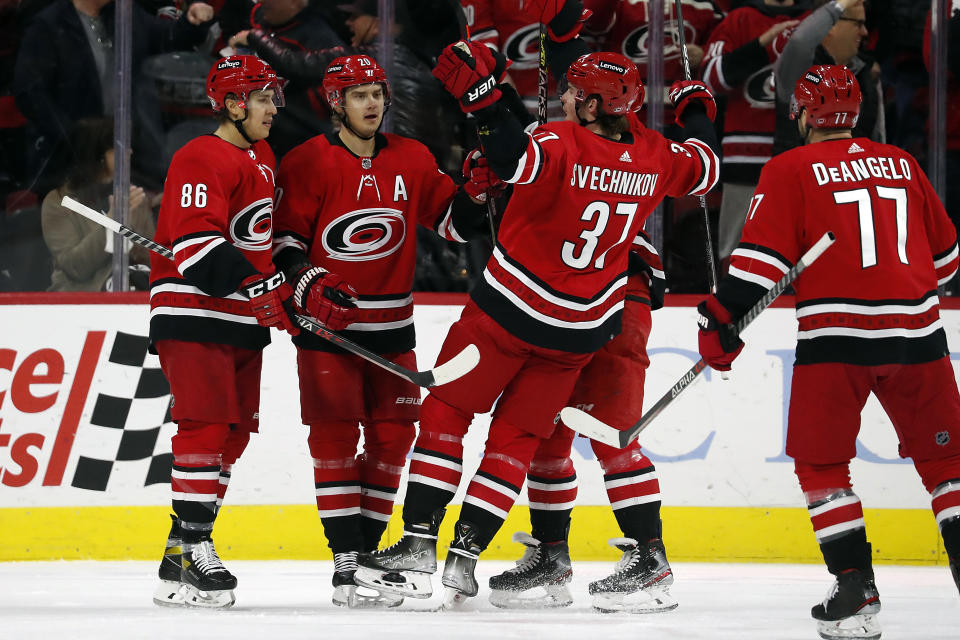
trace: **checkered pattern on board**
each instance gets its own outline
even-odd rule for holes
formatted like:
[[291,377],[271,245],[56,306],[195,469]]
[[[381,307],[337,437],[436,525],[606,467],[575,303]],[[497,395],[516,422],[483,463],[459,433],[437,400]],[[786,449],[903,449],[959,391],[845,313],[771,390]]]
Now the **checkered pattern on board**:
[[[89,420],[79,425],[75,447],[79,455],[71,484],[75,487],[105,492],[109,486],[144,486],[169,483],[172,462],[171,437],[176,431],[170,415],[170,390],[155,355],[148,354],[148,337],[117,331],[106,365],[100,365],[91,393],[96,397]],[[97,392],[97,387],[109,389],[111,393]]]

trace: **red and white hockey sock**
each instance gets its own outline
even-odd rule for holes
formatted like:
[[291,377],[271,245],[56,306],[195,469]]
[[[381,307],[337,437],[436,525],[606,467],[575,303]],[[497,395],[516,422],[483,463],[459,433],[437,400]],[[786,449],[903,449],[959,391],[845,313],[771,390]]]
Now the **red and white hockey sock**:
[[960,562],[960,478],[946,481],[937,486],[932,495],[932,507],[943,539],[946,552],[954,564]]
[[360,457],[362,530],[363,536],[363,550],[368,551],[376,550],[391,516],[404,466],[393,465],[381,460],[372,460],[368,454]]
[[527,479],[527,488],[532,534],[539,542],[550,543],[566,540],[571,513],[576,501],[578,487],[577,476],[571,459],[568,457],[560,459],[553,458],[547,459],[535,458],[531,464]]
[[209,530],[216,516],[223,445],[228,432],[228,426],[224,424],[202,423],[190,421],[179,421],[177,432],[172,439],[173,459],[171,479],[172,506],[180,522],[198,525],[187,527],[192,531]]
[[542,438],[517,428],[502,420],[495,418],[490,428],[483,459],[478,470],[469,484],[461,512],[460,521],[471,523],[477,527],[478,533],[475,543],[482,549],[486,548],[502,525],[518,496],[531,461]]
[[857,495],[849,488],[843,488],[835,491],[808,504],[808,512],[819,544],[823,544],[865,528],[862,505]]
[[463,438],[473,417],[440,401],[430,394],[424,401],[421,409],[420,432],[415,443],[411,460],[407,487],[403,510],[404,524],[429,523],[433,513],[447,505],[456,493],[462,476],[463,452]]
[[231,427],[226,439],[223,452],[221,458],[221,465],[216,507],[218,512],[222,504],[231,478],[233,465],[239,459],[249,442],[250,436],[250,432]]
[[594,447],[598,455],[604,474],[605,488],[615,517],[624,535],[637,540],[642,543],[661,537],[661,525],[660,516],[661,498],[658,478],[655,466],[641,451],[639,445],[634,441],[627,450],[611,451],[607,448],[598,451],[599,447]]
[[359,466],[355,458],[357,443],[359,439],[359,428],[355,423],[331,421],[332,422],[311,424],[308,445],[313,459],[314,477],[314,486],[317,508],[330,548],[336,553],[357,551],[361,542],[361,495]]

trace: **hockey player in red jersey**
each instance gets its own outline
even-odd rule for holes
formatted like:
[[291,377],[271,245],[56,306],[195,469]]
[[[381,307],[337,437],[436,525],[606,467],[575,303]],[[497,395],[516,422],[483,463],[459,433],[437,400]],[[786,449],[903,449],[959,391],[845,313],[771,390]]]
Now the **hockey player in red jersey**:
[[[341,126],[339,133],[317,136],[291,150],[280,163],[274,258],[295,285],[297,303],[308,307],[328,287],[348,282],[357,307],[342,335],[406,367],[416,369],[412,287],[417,253],[416,224],[431,228],[447,240],[461,242],[487,232],[486,211],[480,202],[491,178],[489,170],[477,166],[462,189],[438,169],[437,162],[424,145],[407,137],[377,132],[392,98],[385,71],[368,55],[335,58],[327,68],[322,82],[326,100]],[[375,550],[389,519],[419,415],[421,388],[324,341],[303,333],[293,339],[297,347],[303,424],[309,425],[308,445],[313,461],[317,507],[335,562],[333,603],[348,606],[397,606],[403,599],[390,594],[357,592],[354,580],[357,552]],[[356,455],[362,424],[364,439],[363,453]],[[339,274],[334,282],[328,274],[318,279],[325,269]]]
[[[587,585],[595,609],[606,612],[621,611],[652,613],[675,609],[678,603],[669,592],[674,578],[667,559],[661,531],[659,481],[653,464],[635,440],[623,450],[595,441],[590,442],[603,472],[606,491],[622,536],[610,539],[610,543],[624,553],[614,573]],[[518,531],[513,538],[528,547],[517,566],[490,578],[490,602],[504,608],[567,607],[573,600],[566,585],[573,576],[567,539],[571,514],[577,495],[577,476],[570,456],[575,433],[560,422],[552,436],[541,443],[531,463],[527,481],[532,536]],[[631,251],[622,332],[598,351],[581,373],[568,405],[580,408],[609,424],[629,424],[642,412],[645,375],[650,360],[645,349],[651,328],[651,310],[662,307],[665,281],[658,253],[643,233],[635,239]]]
[[172,440],[173,462],[171,484],[175,517],[160,570],[161,582],[153,598],[158,604],[221,607],[233,604],[236,578],[221,564],[210,535],[234,465],[258,426],[259,387],[262,349],[270,342],[269,326],[297,333],[290,317],[293,291],[271,261],[275,158],[265,141],[283,97],[280,80],[269,66],[253,56],[231,56],[215,63],[207,78],[207,94],[220,122],[215,133],[192,140],[174,155],[166,179],[155,240],[173,249],[175,260],[152,256],[150,336],[175,399],[170,411],[178,429]]
[[848,466],[855,455],[862,408],[871,392],[878,398],[898,433],[901,456],[911,457],[927,491],[932,494],[932,506],[956,582],[960,582],[960,398],[941,320],[937,289],[956,274],[958,257],[956,230],[915,159],[897,147],[850,136],[860,110],[860,90],[850,70],[837,66],[812,66],[796,85],[792,111],[805,145],[776,156],[764,167],[729,274],[721,281],[717,294],[700,305],[700,354],[711,367],[726,371],[744,345],[729,327],[827,230],[834,232],[837,242],[794,282],[799,326],[790,400],[786,451],[795,461],[795,469],[827,568],[837,579],[824,601],[811,610],[823,638],[880,638],[876,615],[881,609],[860,500],[853,491]]
[[[554,429],[554,417],[570,396],[580,371],[594,353],[620,331],[627,278],[628,250],[646,218],[664,196],[706,193],[717,181],[717,157],[707,142],[693,138],[680,145],[642,127],[632,114],[642,91],[635,64],[617,54],[589,54],[578,59],[566,73],[570,87],[563,97],[566,120],[540,126],[528,137],[502,104],[493,70],[501,67],[486,46],[461,41],[444,49],[434,73],[466,112],[475,114],[485,154],[493,170],[515,188],[502,220],[496,248],[460,319],[451,327],[441,350],[441,359],[473,342],[481,352],[480,364],[463,378],[433,390],[424,402],[403,510],[404,536],[390,548],[361,556],[357,580],[416,597],[428,597],[432,590],[429,575],[436,570],[436,538],[443,512],[461,481],[464,437],[475,414],[487,412],[497,402],[480,468],[469,485],[442,579],[451,601],[478,594],[474,566],[514,503],[537,447]],[[688,94],[686,124],[709,140],[713,128],[694,92]],[[698,83],[701,98],[710,94]]]

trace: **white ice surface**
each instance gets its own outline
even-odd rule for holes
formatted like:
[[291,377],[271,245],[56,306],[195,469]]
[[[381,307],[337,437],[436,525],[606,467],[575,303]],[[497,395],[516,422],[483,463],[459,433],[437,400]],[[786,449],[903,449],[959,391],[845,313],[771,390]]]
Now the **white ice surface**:
[[[481,561],[477,572],[482,592],[459,612],[427,612],[440,603],[439,575],[434,577],[435,596],[429,600],[409,600],[399,609],[390,611],[344,610],[330,604],[332,563],[296,561],[230,561],[227,566],[238,576],[237,605],[224,611],[159,608],[151,603],[157,562],[42,562],[0,563],[0,639],[18,638],[111,640],[140,639],[176,640],[183,639],[339,639],[368,638],[374,640],[472,638],[605,640],[609,638],[692,640],[721,639],[754,640],[814,640],[818,637],[808,609],[824,596],[831,580],[823,567],[814,565],[710,564],[673,564],[677,581],[672,591],[681,605],[675,611],[653,615],[601,614],[592,611],[586,583],[610,572],[612,564],[575,562],[572,607],[548,611],[505,611],[488,604],[487,578],[509,565],[503,562]],[[876,571],[883,609],[879,617],[884,639],[943,640],[960,638],[960,599],[946,567],[877,566]]]

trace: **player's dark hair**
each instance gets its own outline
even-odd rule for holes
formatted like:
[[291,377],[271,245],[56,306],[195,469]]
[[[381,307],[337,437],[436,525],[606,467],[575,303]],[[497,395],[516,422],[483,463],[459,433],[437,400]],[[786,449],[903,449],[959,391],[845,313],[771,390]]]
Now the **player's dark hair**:
[[[229,123],[231,120],[228,109],[225,107],[222,109],[213,113],[214,117],[218,125],[225,123]],[[228,93],[224,99],[224,104],[228,99],[237,100],[240,99],[235,93]]]
[[82,118],[75,123],[70,138],[70,148],[71,160],[67,175],[66,186],[73,191],[88,186],[102,178],[106,169],[104,154],[114,147],[114,128],[112,119],[102,118]]
[[626,117],[621,115],[603,113],[603,102],[601,94],[590,94],[585,98],[584,103],[588,102],[592,99],[596,100],[598,107],[597,116],[595,121],[602,131],[604,137],[612,138],[616,138],[625,132],[629,129],[629,124]]

